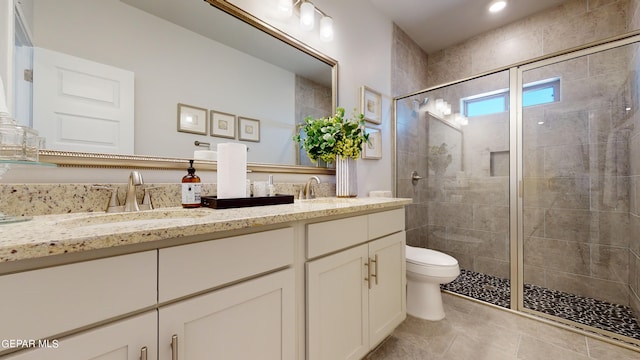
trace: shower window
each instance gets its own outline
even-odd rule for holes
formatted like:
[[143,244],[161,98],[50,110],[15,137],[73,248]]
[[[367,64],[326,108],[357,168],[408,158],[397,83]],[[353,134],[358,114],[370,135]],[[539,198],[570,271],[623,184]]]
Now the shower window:
[[[462,105],[465,116],[470,117],[495,114],[509,111],[509,88],[477,95],[461,99]],[[560,78],[552,78],[523,85],[523,107],[546,104],[560,101]]]
[[508,89],[500,90],[498,93],[482,94],[467,98],[462,100],[465,116],[470,117],[494,114],[508,111],[509,96],[508,95]]
[[553,79],[540,81],[535,83],[527,84],[523,87],[523,107],[546,104],[560,101],[560,78],[555,78]]

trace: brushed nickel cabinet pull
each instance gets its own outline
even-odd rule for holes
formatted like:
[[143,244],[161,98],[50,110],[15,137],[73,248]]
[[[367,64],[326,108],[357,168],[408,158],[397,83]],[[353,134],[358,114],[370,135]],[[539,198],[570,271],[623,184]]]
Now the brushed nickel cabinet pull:
[[142,347],[141,350],[140,360],[147,360],[147,347],[145,346],[146,347]]
[[370,262],[368,258],[367,259],[367,263],[366,261],[365,265],[367,268],[367,277],[365,277],[365,281],[369,282],[368,283],[368,288],[370,289],[372,288],[372,284],[371,280],[372,274]]
[[172,352],[172,360],[178,360],[178,336],[173,334],[171,342]]
[[375,273],[370,276],[375,278],[375,284],[378,285],[378,278],[379,280],[378,271],[378,256],[376,253],[373,260],[369,260],[374,263],[375,263],[374,272]]

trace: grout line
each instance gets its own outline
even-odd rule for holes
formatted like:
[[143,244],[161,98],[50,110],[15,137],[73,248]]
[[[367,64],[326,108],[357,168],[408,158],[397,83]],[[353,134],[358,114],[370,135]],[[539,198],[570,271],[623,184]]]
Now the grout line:
[[586,347],[587,355],[590,359],[591,358],[590,349],[588,339],[585,335],[584,339]]
[[516,352],[515,354],[517,358],[519,352],[522,340],[522,336],[523,336],[521,332],[518,336],[518,339],[516,348]]

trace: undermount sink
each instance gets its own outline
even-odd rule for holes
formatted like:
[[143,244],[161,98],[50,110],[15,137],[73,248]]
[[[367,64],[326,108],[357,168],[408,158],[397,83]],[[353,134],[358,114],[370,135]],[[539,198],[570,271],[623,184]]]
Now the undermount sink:
[[137,223],[164,220],[191,218],[199,218],[212,213],[208,210],[204,209],[172,209],[170,210],[156,210],[133,212],[111,213],[92,213],[68,219],[56,221],[56,224],[72,227],[78,227],[93,226],[107,224],[123,223],[124,222],[130,223],[134,222]]

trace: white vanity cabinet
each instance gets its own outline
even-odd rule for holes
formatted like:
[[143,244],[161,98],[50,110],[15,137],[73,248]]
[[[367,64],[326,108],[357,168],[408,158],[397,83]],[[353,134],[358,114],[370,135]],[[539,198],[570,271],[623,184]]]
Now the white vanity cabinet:
[[[134,237],[129,247],[109,247],[106,252],[89,251],[68,257],[50,258],[33,268],[26,263],[13,267],[0,265],[0,341],[33,339],[36,345],[29,349],[7,348],[4,342],[0,345],[0,360],[89,360],[197,360],[202,359],[327,360],[360,359],[392,332],[405,318],[405,258],[404,201],[361,199],[358,203],[371,204],[355,209],[324,205],[310,213],[306,204],[290,218],[271,223],[263,218],[254,224],[249,221],[236,228],[209,229],[209,224],[176,229],[190,233],[183,236],[154,233],[159,242],[136,243]],[[88,240],[113,241],[114,234],[106,234]],[[199,226],[207,227],[206,231],[198,232]],[[148,236],[146,230],[137,236]],[[121,245],[129,245],[123,237]]]
[[322,360],[361,359],[395,329],[406,317],[406,297],[404,212],[403,208],[377,213],[307,225],[307,272],[306,276],[307,294],[307,360]]
[[[295,360],[295,317],[294,270],[289,266],[293,263],[294,251],[294,232],[292,227],[159,250],[159,302],[170,302],[159,307],[159,360],[206,359],[242,359]],[[173,302],[174,299],[211,288],[215,289],[196,296]],[[236,284],[216,289],[215,288],[229,283]]]

